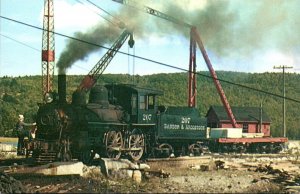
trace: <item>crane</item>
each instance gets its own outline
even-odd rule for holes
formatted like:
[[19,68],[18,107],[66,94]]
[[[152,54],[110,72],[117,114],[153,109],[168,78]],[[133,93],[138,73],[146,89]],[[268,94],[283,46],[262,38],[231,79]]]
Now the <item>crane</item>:
[[200,50],[208,68],[213,79],[215,85],[219,94],[224,107],[231,122],[234,128],[237,128],[237,123],[231,108],[229,103],[224,92],[220,82],[219,81],[216,72],[215,72],[208,56],[201,39],[200,36],[200,35],[196,27],[192,27],[191,30],[191,35],[197,44]]
[[190,52],[189,75],[189,84],[188,88],[189,92],[188,98],[188,106],[193,107],[196,105],[196,48],[196,43],[201,51],[203,57],[212,77],[217,90],[222,102],[222,103],[226,110],[228,116],[231,122],[233,127],[236,128],[237,124],[236,120],[225,94],[211,63],[204,46],[199,33],[196,27],[190,24],[177,19],[147,6],[144,6],[132,1],[128,0],[112,0],[112,1],[145,11],[147,13],[158,17],[174,23],[182,26],[190,28]]
[[[196,71],[196,46],[195,42],[191,37],[190,42],[190,59],[189,63],[188,84],[188,106],[191,107],[195,107],[196,105],[197,86]],[[132,7],[138,9],[140,9],[147,13],[172,22],[185,27],[191,28],[193,26],[192,25],[177,19],[161,12],[150,7],[142,5],[138,3],[134,3],[133,1],[125,0],[112,0],[112,1]]]
[[125,29],[111,47],[104,55],[96,64],[92,69],[83,79],[81,83],[76,90],[88,92],[96,82],[99,77],[104,71],[107,67],[115,55],[124,43],[128,37],[130,37],[128,43],[130,47],[131,48],[132,48],[134,44],[133,35],[129,30]]
[[42,46],[42,57],[41,55],[42,61],[42,86],[43,98],[46,93],[52,91],[53,83],[54,71],[55,55],[55,51],[54,30],[54,9],[53,0],[44,0],[44,10],[43,25]]

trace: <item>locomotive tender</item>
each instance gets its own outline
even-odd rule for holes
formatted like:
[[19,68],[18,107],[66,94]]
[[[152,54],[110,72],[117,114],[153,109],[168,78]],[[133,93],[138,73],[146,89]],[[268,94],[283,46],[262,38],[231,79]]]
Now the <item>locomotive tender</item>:
[[48,103],[40,105],[37,115],[37,131],[36,138],[32,143],[32,156],[38,162],[61,160],[66,161],[73,159],[78,159],[88,164],[94,157],[96,153],[102,157],[107,157],[117,159],[121,157],[128,157],[133,160],[139,160],[143,157],[165,157],[187,155],[199,155],[205,151],[222,152],[232,151],[273,152],[277,152],[281,150],[283,144],[287,139],[279,138],[226,138],[222,137],[218,138],[209,138],[209,130],[214,130],[208,128],[206,118],[202,118],[196,108],[188,107],[167,107],[158,105],[158,97],[163,94],[161,91],[124,84],[107,84],[103,86],[95,85],[90,92],[88,101],[87,103],[85,91],[75,91],[72,96],[72,103],[66,103],[66,75],[59,75],[58,98],[54,95],[48,99]]

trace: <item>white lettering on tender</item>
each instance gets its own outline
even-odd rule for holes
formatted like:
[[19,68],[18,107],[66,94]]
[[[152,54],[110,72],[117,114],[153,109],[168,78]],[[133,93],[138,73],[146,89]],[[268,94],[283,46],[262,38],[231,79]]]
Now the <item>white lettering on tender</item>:
[[176,124],[164,124],[164,129],[180,129],[180,125]]
[[186,123],[184,124],[189,124],[191,120],[191,118],[187,117],[182,117],[181,119],[181,123],[183,124]]
[[184,124],[186,125],[180,124],[182,125],[176,124],[164,124],[164,129],[179,130],[205,130],[205,126],[199,125],[194,125]]

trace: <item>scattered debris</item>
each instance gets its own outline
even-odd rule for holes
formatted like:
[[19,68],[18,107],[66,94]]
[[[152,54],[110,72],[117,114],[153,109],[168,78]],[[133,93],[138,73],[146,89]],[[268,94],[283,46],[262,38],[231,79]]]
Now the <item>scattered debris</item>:
[[[128,160],[119,160],[103,159],[101,166],[87,166],[83,165],[79,167],[81,174],[61,175],[56,174],[55,176],[21,173],[26,171],[29,172],[32,167],[17,165],[10,166],[9,173],[22,184],[25,190],[17,189],[11,191],[4,186],[1,178],[0,192],[7,193],[30,192],[46,193],[79,192],[85,192],[89,193],[98,192],[156,192],[160,193],[165,192],[180,193],[189,192],[193,193],[202,192],[228,192],[232,193],[237,192],[300,192],[300,183],[299,164],[294,161],[282,160],[281,161],[270,159],[265,162],[263,161],[243,159],[223,156],[215,159],[206,159],[200,162],[189,159],[187,163],[181,162],[181,168],[175,168],[171,165],[152,169],[148,164],[132,162]],[[47,166],[46,171],[51,171],[51,169],[57,169],[58,164],[52,163]],[[172,160],[171,162],[179,163],[178,160]],[[157,161],[157,167],[161,161]],[[61,166],[67,165],[62,163]]]
[[224,169],[225,165],[225,162],[220,160],[216,160],[215,163],[217,170],[220,169]]
[[164,172],[166,171],[159,169],[161,170],[146,170],[145,169],[144,174],[146,178],[150,178],[154,176],[156,177],[163,178],[169,178],[171,175],[172,174],[168,172]]
[[22,183],[11,176],[8,175],[3,172],[0,172],[0,193],[26,193],[27,191],[26,187],[23,186]]

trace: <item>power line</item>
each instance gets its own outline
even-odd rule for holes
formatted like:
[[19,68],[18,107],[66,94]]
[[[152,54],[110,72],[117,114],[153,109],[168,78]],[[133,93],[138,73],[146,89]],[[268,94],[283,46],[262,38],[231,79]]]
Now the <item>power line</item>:
[[88,2],[99,9],[113,18],[113,19],[118,20],[119,25],[120,24],[123,23],[120,19],[111,14],[104,9],[94,3],[90,0],[85,0]]
[[[41,51],[41,50],[31,46],[25,43],[20,41],[8,36],[4,35],[0,33],[0,36],[2,36],[13,41],[18,43],[31,49],[36,51],[40,53]],[[89,70],[86,68],[80,67],[82,66],[74,65],[75,67],[79,68],[88,72]]]
[[4,35],[0,33],[0,36],[2,36],[13,41],[23,45],[24,46],[28,47],[36,51],[40,52],[42,51],[29,45],[15,39],[8,36]]
[[[222,82],[230,84],[235,86],[262,93],[272,96],[285,99],[288,100],[298,103],[300,103],[300,100],[295,99],[288,97],[284,97],[280,95],[259,89],[254,88],[244,85],[225,80],[217,78],[221,82]],[[157,64],[163,66],[186,72],[190,72],[189,70],[171,65],[140,56],[131,54],[116,50],[116,52],[117,52],[124,55],[130,56],[146,61]],[[97,44],[84,40],[80,39],[70,36],[62,34],[57,32],[51,31],[53,33],[60,36],[74,40],[80,42],[94,46],[96,46],[107,50],[112,49],[105,46]],[[14,22],[20,24],[33,28],[40,30],[44,30],[43,28],[26,23],[16,20],[3,16],[0,15],[0,18]],[[199,73],[200,72],[195,72],[196,74],[206,78],[213,79],[211,76]]]
[[[94,10],[90,8],[85,4],[79,0],[74,0],[81,4],[85,7],[91,11],[92,11],[101,17],[105,20],[113,25],[118,26],[118,24],[107,18],[103,16]],[[88,1],[88,2],[92,4],[92,3]],[[99,7],[98,9],[100,9]]]

